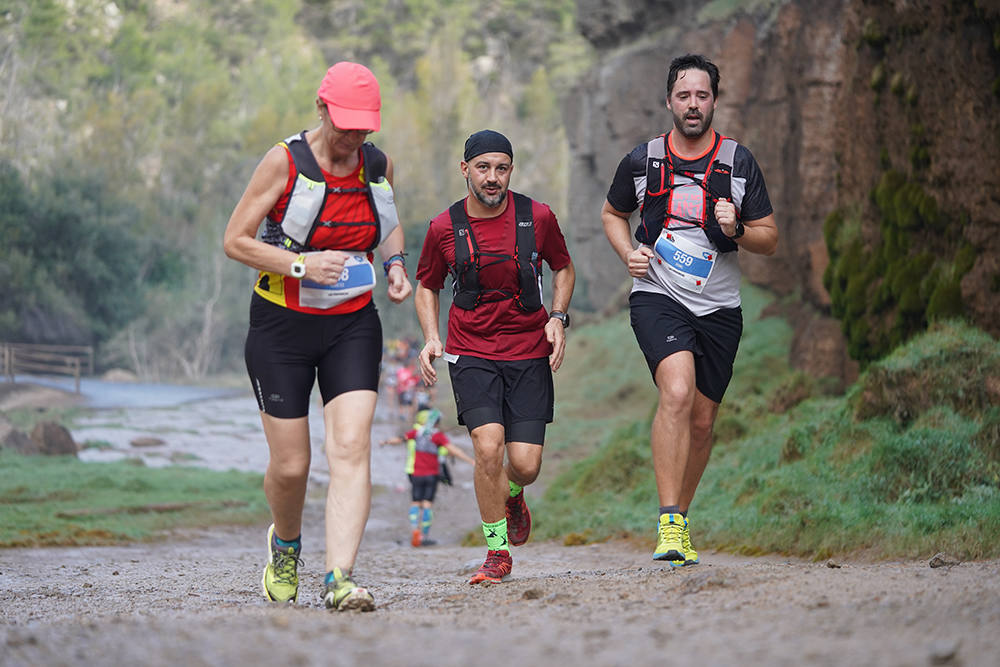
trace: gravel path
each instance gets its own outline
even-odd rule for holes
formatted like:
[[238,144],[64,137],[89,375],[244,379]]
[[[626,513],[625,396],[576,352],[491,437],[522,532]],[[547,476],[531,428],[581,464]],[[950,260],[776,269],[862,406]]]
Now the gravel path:
[[[0,550],[0,665],[408,665],[738,665],[1000,665],[1000,560],[930,567],[928,560],[872,563],[849,559],[814,564],[778,556],[747,558],[702,550],[702,564],[674,570],[649,558],[653,544],[621,542],[572,547],[533,541],[515,550],[512,580],[494,587],[470,587],[465,581],[484,556],[484,548],[460,546],[462,538],[478,526],[469,465],[456,463],[457,485],[439,492],[433,529],[440,545],[416,550],[408,545],[408,488],[402,472],[402,447],[376,446],[373,451],[374,507],[356,568],[357,579],[373,591],[379,608],[372,614],[327,612],[321,606],[323,460],[316,458],[307,508],[300,602],[293,606],[267,604],[258,591],[266,525],[176,535],[154,543],[112,547]],[[76,440],[103,439],[111,449],[87,451],[85,457],[139,456],[157,465],[180,459],[208,466],[262,470],[266,454],[251,398],[210,399],[197,406],[100,411],[73,431]],[[164,444],[136,448],[130,440],[153,436]],[[382,421],[375,428],[376,443],[394,430]]]

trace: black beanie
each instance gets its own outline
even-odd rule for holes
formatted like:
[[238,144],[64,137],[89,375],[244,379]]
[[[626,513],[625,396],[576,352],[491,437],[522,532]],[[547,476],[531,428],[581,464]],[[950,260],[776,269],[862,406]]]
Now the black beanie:
[[513,160],[513,150],[510,141],[502,134],[493,130],[486,129],[472,134],[467,140],[465,144],[464,157],[464,161],[467,162],[472,158],[482,154],[496,152],[508,154]]

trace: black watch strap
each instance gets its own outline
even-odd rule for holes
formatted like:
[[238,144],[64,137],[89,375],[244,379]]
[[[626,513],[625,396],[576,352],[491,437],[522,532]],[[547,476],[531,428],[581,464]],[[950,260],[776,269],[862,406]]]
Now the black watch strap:
[[561,311],[554,310],[549,313],[550,318],[554,318],[559,319],[565,329],[570,326],[570,319],[569,314]]

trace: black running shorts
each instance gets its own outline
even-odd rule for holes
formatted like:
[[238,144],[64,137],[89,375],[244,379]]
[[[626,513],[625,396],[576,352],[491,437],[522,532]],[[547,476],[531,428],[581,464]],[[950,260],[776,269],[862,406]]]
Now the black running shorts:
[[632,293],[629,300],[631,325],[654,380],[657,366],[666,357],[683,350],[691,351],[694,356],[697,390],[715,402],[720,404],[733,374],[733,366],[742,333],[742,311],[740,307],[724,309],[699,317],[669,296],[650,292],[638,291]]
[[504,425],[506,442],[520,442],[542,445],[544,441],[545,427],[553,419],[554,395],[552,373],[547,358],[509,361],[490,360],[462,354],[456,362],[448,364],[460,424],[465,424],[469,431],[488,423],[498,423]]
[[433,502],[435,498],[438,479],[437,475],[427,476],[417,476],[410,474],[409,477],[411,484],[411,498],[412,502],[427,501]]
[[254,294],[251,301],[249,330],[245,346],[245,359],[250,379],[261,411],[276,418],[300,418],[308,415],[311,390],[317,379],[324,405],[340,394],[355,390],[377,391],[382,349],[382,328],[374,302],[353,313],[329,315],[303,313],[282,307]]

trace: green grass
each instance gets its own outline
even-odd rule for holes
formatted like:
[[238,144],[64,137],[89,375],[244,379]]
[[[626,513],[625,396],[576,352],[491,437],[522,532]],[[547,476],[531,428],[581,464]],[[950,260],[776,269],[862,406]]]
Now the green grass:
[[[781,553],[817,559],[853,553],[874,557],[921,557],[945,550],[964,558],[1000,557],[1000,343],[978,330],[957,322],[942,323],[875,364],[845,393],[833,396],[825,383],[789,368],[787,361],[792,329],[779,317],[760,318],[769,297],[761,291],[744,288],[745,331],[733,379],[716,423],[716,446],[691,511],[697,546],[748,554]],[[584,456],[563,464],[534,511],[536,536],[578,543],[623,536],[654,544],[657,498],[649,451],[650,412],[656,399],[652,384],[633,394],[635,368],[616,374],[602,367],[598,384],[604,396],[629,395],[637,405],[625,405],[611,432],[600,431],[599,442]],[[589,381],[574,359],[556,386],[561,416],[585,422],[580,431],[597,433],[601,414],[579,399],[579,389]],[[598,332],[577,331],[579,338],[617,339],[602,329],[616,325],[602,322]],[[566,391],[560,382],[569,376],[576,388]],[[619,333],[622,344],[634,344],[622,328]],[[614,404],[614,398],[600,407],[606,414]],[[641,381],[649,382],[643,363]]]
[[557,460],[575,460],[592,452],[616,430],[622,426],[647,417],[655,403],[655,388],[643,357],[635,341],[628,319],[627,310],[612,318],[570,330],[564,364],[554,375],[556,394],[554,418],[546,433],[546,461],[554,453]]
[[0,451],[0,547],[109,544],[154,538],[164,531],[181,528],[252,523],[265,520],[270,514],[262,491],[262,475],[236,472],[218,472],[188,467],[147,468],[133,463],[84,463],[73,457],[29,457]]

